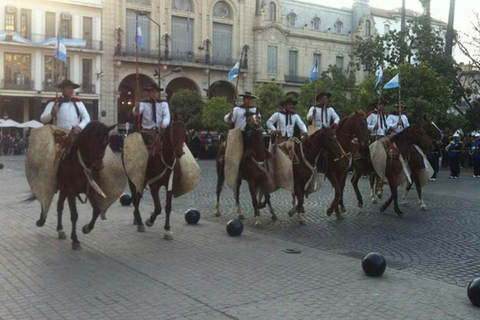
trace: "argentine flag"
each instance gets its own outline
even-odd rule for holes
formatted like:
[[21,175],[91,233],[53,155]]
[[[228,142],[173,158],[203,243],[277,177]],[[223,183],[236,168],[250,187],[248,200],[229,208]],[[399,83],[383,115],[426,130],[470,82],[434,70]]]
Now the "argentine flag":
[[228,75],[228,78],[230,82],[234,80],[239,74],[240,65],[240,61],[238,61],[230,71]]
[[378,70],[377,71],[377,75],[375,87],[375,89],[378,85],[383,79],[383,70],[381,66],[380,66]]
[[399,81],[399,74],[396,74],[384,87],[384,89],[389,89],[398,88],[400,86]]
[[56,58],[63,62],[67,62],[67,53],[65,44],[62,38],[57,38],[56,44],[55,45],[54,54],[55,58]]
[[143,48],[143,40],[142,31],[140,26],[140,22],[138,20],[137,23],[137,43],[140,48]]
[[318,62],[316,59],[315,63],[312,68],[311,71],[309,79],[310,84],[311,83],[317,78],[318,74]]

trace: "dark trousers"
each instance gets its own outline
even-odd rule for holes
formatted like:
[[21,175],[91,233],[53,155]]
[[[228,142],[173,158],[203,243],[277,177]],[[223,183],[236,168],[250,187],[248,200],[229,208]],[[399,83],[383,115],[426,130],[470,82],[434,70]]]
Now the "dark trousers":
[[449,161],[450,165],[451,176],[458,177],[460,173],[460,157],[456,156],[458,157],[450,157]]
[[439,158],[438,156],[436,157],[429,157],[428,160],[434,171],[432,178],[435,179],[437,178],[437,174],[439,170]]
[[474,171],[474,175],[480,176],[480,157],[479,159],[473,158],[473,165]]

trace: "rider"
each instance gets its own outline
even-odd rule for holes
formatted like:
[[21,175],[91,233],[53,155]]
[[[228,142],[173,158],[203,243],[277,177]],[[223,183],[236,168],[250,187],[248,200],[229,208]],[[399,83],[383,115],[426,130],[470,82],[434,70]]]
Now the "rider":
[[234,124],[233,129],[239,128],[244,132],[247,125],[247,118],[248,114],[259,114],[259,110],[253,104],[254,99],[258,98],[251,93],[247,91],[239,97],[243,97],[243,104],[239,106],[234,107],[232,111],[224,117],[224,121],[231,124]]
[[328,104],[328,100],[331,96],[331,93],[327,92],[321,92],[316,95],[316,105],[311,107],[308,112],[307,116],[307,120],[313,124],[317,129],[328,128],[335,129],[340,121],[339,117],[333,108],[333,107]]
[[142,115],[142,128],[149,130],[165,129],[170,124],[171,118],[169,106],[167,102],[163,100],[158,99],[158,94],[164,90],[157,85],[157,84],[153,83],[143,90],[147,92],[149,98],[137,103],[133,111],[133,115]]
[[395,105],[395,111],[390,114],[387,118],[386,123],[387,130],[386,135],[394,136],[398,134],[404,130],[409,126],[408,118],[407,117],[403,112],[405,108],[405,105],[400,104],[396,104],[398,105]]
[[307,129],[305,125],[298,114],[293,111],[294,107],[297,103],[297,101],[291,98],[287,98],[279,103],[283,108],[279,111],[273,114],[267,122],[267,127],[271,134],[274,133],[278,136],[290,138],[294,136],[295,128],[298,127],[302,135],[307,135]]
[[58,99],[48,101],[47,105],[40,118],[43,123],[47,124],[55,118],[57,121],[56,125],[67,130],[73,130],[74,135],[80,133],[90,121],[90,117],[82,101],[75,97],[73,97],[74,90],[80,87],[79,85],[74,83],[70,80],[65,79],[59,84],[56,87],[61,89],[62,97]]
[[384,137],[387,129],[387,116],[384,109],[386,101],[382,98],[372,104],[376,108],[369,113],[366,119],[371,138],[371,141],[378,140]]

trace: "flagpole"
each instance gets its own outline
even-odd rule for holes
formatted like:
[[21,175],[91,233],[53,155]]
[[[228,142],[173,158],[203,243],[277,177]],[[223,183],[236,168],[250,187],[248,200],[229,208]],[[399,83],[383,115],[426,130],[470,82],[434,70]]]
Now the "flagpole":
[[[135,104],[134,108],[136,108],[137,107],[139,91],[140,91],[139,86],[139,73],[138,52],[138,13],[136,13],[135,36],[135,51],[136,71],[136,79],[135,100]],[[141,116],[139,113],[136,117],[137,125],[137,131],[140,132],[141,130]]]
[[244,47],[242,47],[241,55],[240,60],[237,79],[235,90],[236,96],[238,96],[238,89],[239,81],[241,73],[241,67],[242,67],[244,51]]

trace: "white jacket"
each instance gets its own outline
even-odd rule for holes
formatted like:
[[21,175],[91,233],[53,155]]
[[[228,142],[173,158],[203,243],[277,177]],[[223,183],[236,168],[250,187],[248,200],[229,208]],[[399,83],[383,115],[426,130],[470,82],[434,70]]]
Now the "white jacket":
[[[324,117],[325,113],[324,108],[312,106],[309,110],[307,115],[307,119],[308,121],[312,121],[316,128],[321,128],[325,127],[330,129],[332,118],[334,123],[338,125],[339,121],[340,123],[340,118],[332,107],[327,107],[326,114],[327,114],[326,118]],[[315,119],[313,119],[313,112],[316,108],[316,112]]]
[[[62,128],[67,130],[71,130],[78,125],[83,130],[90,121],[90,117],[82,101],[75,101],[75,103],[78,108],[79,116],[77,115],[77,111],[73,101],[69,102],[61,102],[59,110],[56,116],[56,125]],[[54,118],[51,114],[55,101],[50,101],[47,105],[45,109],[40,118],[41,121],[46,124],[50,122]]]
[[[234,128],[240,128],[243,132],[247,124],[247,119],[245,115],[246,111],[246,109],[242,106],[238,106],[233,109],[231,122],[229,120],[229,114],[228,114],[224,117],[224,121],[228,123],[235,123],[234,124]],[[249,112],[254,113],[258,112],[256,107],[249,107]]]
[[155,106],[156,112],[156,123],[154,123],[153,118],[152,107],[152,103],[150,99],[140,102],[139,107],[138,113],[134,107],[133,111],[134,115],[142,114],[142,127],[145,129],[151,129],[156,127],[161,128],[166,128],[170,123],[171,119],[169,107],[167,102],[159,100],[156,100]]
[[[387,117],[383,111],[379,113],[376,109],[375,112],[373,112],[367,117],[366,122],[367,120],[368,129],[370,133],[370,135],[378,135],[383,136],[386,134],[387,126]],[[375,127],[378,123],[378,127],[376,131],[375,132]],[[381,116],[383,116],[383,119],[381,119]]]
[[290,119],[287,126],[287,114],[284,112],[275,112],[270,118],[267,122],[267,126],[268,130],[273,131],[278,130],[282,132],[282,136],[293,137],[295,125],[298,126],[302,134],[307,132],[307,129],[305,125],[298,114],[294,113],[289,115]]
[[[393,129],[395,134],[397,134],[401,132],[408,127],[409,127],[409,124],[407,116],[403,114],[400,116],[396,114],[390,114],[387,119],[387,131],[391,128]],[[401,116],[402,122],[403,123],[401,126],[397,124]]]

